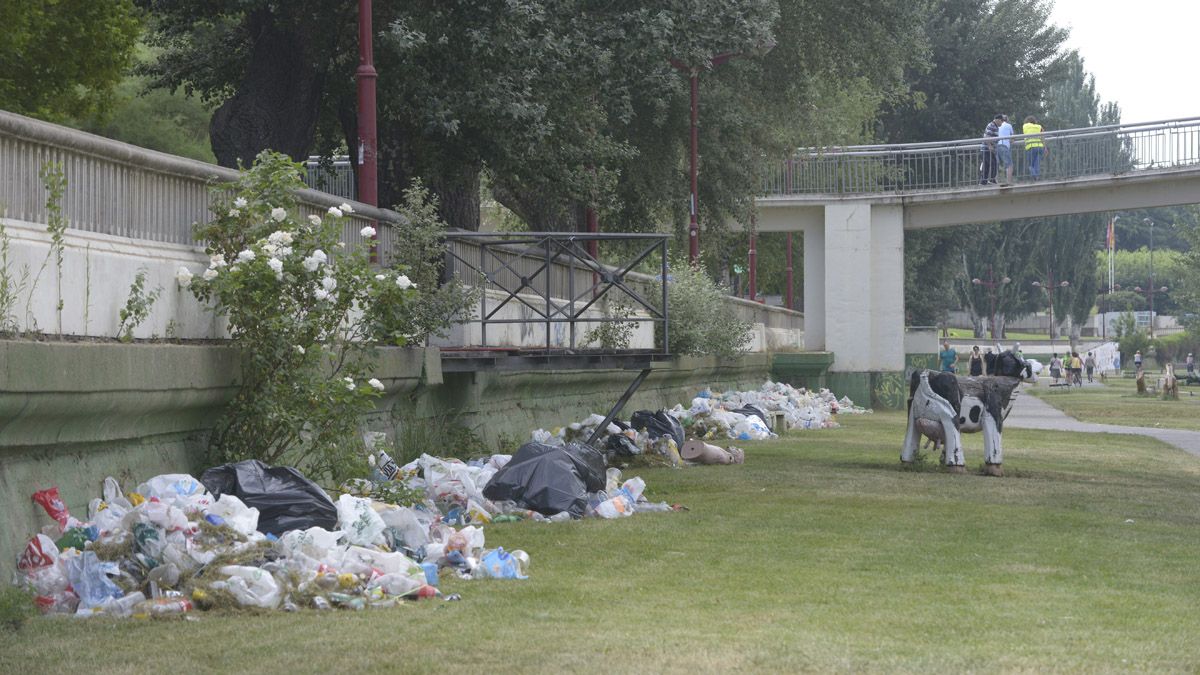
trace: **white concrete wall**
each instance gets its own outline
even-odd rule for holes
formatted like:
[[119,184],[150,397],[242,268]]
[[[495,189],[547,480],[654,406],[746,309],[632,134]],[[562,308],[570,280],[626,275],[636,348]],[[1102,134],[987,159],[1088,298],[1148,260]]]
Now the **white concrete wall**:
[[[67,228],[65,233],[61,285],[45,225],[0,218],[9,240],[8,271],[17,283],[26,277],[15,304],[9,311],[19,330],[81,336],[117,337],[120,325],[119,313],[128,300],[131,286],[139,269],[146,268],[145,290],[162,289],[146,321],[133,330],[135,338],[172,337],[197,339],[226,337],[224,323],[197,301],[190,292],[180,289],[175,280],[176,271],[183,264],[201,272],[209,260],[198,247],[133,239]],[[61,296],[62,313],[56,309]]]

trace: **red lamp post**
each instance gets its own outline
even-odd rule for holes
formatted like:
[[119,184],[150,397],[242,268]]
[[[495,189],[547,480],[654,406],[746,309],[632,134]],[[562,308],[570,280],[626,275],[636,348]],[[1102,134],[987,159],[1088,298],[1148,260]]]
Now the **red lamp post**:
[[[378,207],[377,164],[376,84],[377,76],[373,61],[372,0],[358,0],[358,25],[359,63],[355,75],[357,90],[357,128],[358,136],[357,161],[359,166],[358,179],[358,201]],[[370,257],[373,263],[378,262],[377,233],[372,238]]]

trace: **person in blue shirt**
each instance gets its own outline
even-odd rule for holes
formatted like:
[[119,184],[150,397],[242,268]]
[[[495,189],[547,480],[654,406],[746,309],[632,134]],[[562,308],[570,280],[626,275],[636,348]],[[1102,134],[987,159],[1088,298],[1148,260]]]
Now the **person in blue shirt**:
[[939,353],[940,365],[942,371],[952,373],[956,371],[955,365],[957,360],[957,352],[951,348],[948,342],[943,342],[943,350]]

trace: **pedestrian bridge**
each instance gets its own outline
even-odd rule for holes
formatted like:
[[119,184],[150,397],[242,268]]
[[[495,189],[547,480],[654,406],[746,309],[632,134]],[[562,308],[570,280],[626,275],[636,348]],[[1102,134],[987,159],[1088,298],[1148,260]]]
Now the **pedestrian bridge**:
[[763,195],[756,200],[758,232],[804,232],[804,275],[805,349],[834,351],[833,371],[848,373],[896,372],[904,369],[904,306],[903,273],[904,231],[1015,219],[1200,203],[1200,118],[1044,132],[1041,136],[1046,148],[1039,181],[1031,178],[1023,149],[1026,136],[1013,135],[1014,181],[1009,185],[980,185],[981,138],[945,142],[801,149],[768,172]]

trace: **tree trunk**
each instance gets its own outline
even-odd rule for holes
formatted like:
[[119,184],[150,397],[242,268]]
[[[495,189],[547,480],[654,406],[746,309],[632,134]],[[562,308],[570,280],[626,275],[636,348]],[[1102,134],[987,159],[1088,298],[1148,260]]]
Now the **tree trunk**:
[[269,14],[263,12],[250,19],[249,28],[254,40],[246,72],[234,95],[219,106],[212,116],[210,130],[212,150],[221,166],[250,165],[261,150],[268,149],[279,151],[298,161],[307,157],[313,142],[324,78],[312,65],[304,38],[280,28]]
[[582,204],[567,204],[544,197],[535,190],[509,185],[502,180],[497,180],[493,185],[493,194],[496,200],[521,218],[533,231],[554,232],[572,232],[586,229],[585,208]]

